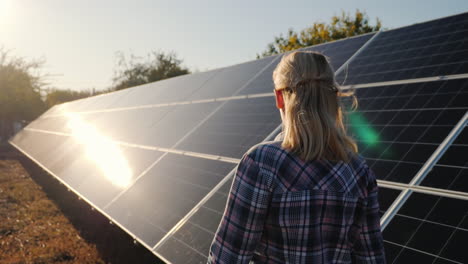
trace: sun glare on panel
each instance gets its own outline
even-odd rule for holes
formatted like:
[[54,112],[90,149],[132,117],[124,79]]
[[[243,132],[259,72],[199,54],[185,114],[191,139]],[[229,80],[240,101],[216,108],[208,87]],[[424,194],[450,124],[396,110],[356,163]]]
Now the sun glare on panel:
[[127,161],[118,145],[105,136],[93,126],[83,120],[79,115],[73,114],[68,114],[68,126],[72,132],[72,136],[81,144],[83,144],[86,150],[86,156],[99,167],[106,178],[113,184],[123,188],[127,186],[131,183],[132,173]]

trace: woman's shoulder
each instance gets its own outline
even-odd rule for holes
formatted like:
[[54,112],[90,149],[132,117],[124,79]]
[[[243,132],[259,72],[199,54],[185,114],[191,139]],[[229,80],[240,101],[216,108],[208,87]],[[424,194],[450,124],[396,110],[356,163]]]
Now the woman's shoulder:
[[253,146],[245,153],[242,159],[250,159],[252,160],[262,167],[268,166],[269,167],[274,165],[272,164],[276,164],[288,154],[286,150],[281,147],[282,141],[264,141]]
[[[310,163],[301,160],[298,156],[286,149],[282,147],[282,140],[275,140],[273,141],[265,141],[257,144],[253,146],[244,154],[244,158],[247,156],[253,160],[258,163],[274,163],[277,165],[285,161],[294,161],[295,164]],[[348,154],[350,155],[350,160],[346,163],[350,166],[357,170],[363,169],[369,169],[365,158],[361,154],[354,152],[350,150]]]
[[248,155],[253,158],[257,156],[257,158],[262,155],[274,153],[281,151],[286,151],[281,147],[282,142],[280,141],[265,141],[252,146],[244,155]]

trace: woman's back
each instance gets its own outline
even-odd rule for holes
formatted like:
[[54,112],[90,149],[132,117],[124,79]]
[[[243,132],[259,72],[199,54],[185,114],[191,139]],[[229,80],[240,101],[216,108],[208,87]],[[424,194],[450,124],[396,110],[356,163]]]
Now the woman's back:
[[251,260],[265,263],[385,263],[384,252],[379,220],[378,190],[375,177],[358,152],[356,143],[346,132],[343,120],[345,114],[340,98],[352,96],[352,92],[343,92],[335,82],[334,73],[326,57],[319,53],[300,51],[284,55],[273,73],[275,100],[281,115],[283,125],[282,137],[279,141],[259,144],[250,149],[243,157],[237,168],[224,214],[210,250],[209,262],[222,263],[247,263]]
[[245,154],[237,170],[226,209],[210,252],[210,261],[218,263],[246,263],[250,260],[260,263],[384,263],[382,239],[380,229],[377,196],[377,189],[375,177],[362,158],[356,155],[348,163],[340,162],[317,161],[305,162],[293,154],[281,147],[281,142],[270,142],[257,145]]

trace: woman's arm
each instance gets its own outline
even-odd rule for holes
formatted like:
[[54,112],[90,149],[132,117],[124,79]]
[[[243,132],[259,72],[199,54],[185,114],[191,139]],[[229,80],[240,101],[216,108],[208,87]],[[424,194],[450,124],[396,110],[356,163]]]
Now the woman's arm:
[[360,235],[354,246],[353,253],[354,260],[353,263],[365,263],[380,264],[385,263],[385,258],[383,240],[381,231],[379,211],[378,192],[378,188],[376,178],[371,169],[366,166],[367,169],[369,182],[367,188],[367,205],[364,209],[364,214],[363,221],[361,225]]
[[225,210],[211,246],[209,254],[208,263],[249,263],[262,234],[265,220],[269,205],[271,196],[271,179],[262,176],[259,166],[247,153],[242,159],[238,166],[230,192]]

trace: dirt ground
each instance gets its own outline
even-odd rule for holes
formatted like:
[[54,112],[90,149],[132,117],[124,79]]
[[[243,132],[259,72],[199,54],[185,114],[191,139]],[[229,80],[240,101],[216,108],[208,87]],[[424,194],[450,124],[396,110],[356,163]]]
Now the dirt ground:
[[85,241],[74,227],[62,213],[53,201],[49,200],[42,188],[31,179],[26,171],[17,160],[0,160],[0,263],[32,263],[36,264],[43,263],[105,263],[94,245]]

